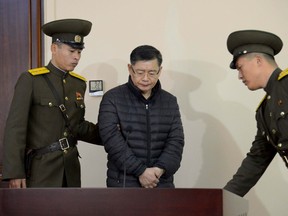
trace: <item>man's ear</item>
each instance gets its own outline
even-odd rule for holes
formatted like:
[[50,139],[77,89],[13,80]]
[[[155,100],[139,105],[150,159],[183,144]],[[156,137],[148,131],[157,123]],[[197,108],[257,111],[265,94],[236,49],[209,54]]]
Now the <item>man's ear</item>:
[[162,71],[162,66],[160,66],[159,73],[158,74],[160,75]]

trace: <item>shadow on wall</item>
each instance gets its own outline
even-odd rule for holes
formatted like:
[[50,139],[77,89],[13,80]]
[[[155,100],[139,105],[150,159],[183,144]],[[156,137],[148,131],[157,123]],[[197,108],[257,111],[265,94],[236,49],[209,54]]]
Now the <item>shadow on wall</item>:
[[[167,85],[169,91],[177,96],[182,116],[185,135],[185,145],[182,163],[180,170],[176,173],[176,186],[181,185],[185,187],[188,185],[197,188],[222,188],[236,171],[241,162],[244,157],[237,145],[236,141],[224,123],[231,125],[232,130],[237,130],[245,136],[246,134],[239,128],[239,122],[243,123],[243,116],[251,115],[251,112],[241,104],[233,101],[224,101],[218,92],[217,85],[224,80],[227,72],[218,66],[207,62],[203,62],[188,60],[187,61],[173,62],[172,65],[176,65],[179,70],[175,71],[164,71],[175,82],[172,87]],[[250,206],[253,202],[253,209],[257,210],[257,215],[269,216],[269,214],[253,190],[249,193]],[[186,181],[191,179],[192,183]],[[248,146],[247,151],[249,150],[250,146]],[[225,116],[225,121],[222,117]],[[163,81],[165,82],[165,76]]]

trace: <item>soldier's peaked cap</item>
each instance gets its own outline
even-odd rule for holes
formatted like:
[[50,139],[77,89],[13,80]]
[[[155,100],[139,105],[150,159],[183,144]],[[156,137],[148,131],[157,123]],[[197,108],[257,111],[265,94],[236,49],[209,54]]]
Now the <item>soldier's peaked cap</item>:
[[61,20],[57,20],[44,24],[42,27],[43,32],[48,36],[52,37],[52,42],[61,42],[69,45],[74,48],[79,49],[83,49],[84,47],[84,37],[88,35],[89,34],[91,30],[92,24],[90,21],[79,19],[63,19]]
[[229,52],[233,55],[233,59],[231,63],[230,64],[230,68],[232,69],[236,69],[236,65],[235,65],[238,58],[242,55],[249,53],[263,53],[267,54],[271,56],[274,56],[280,52],[283,46],[283,43],[281,39],[276,35],[269,32],[262,31],[258,30],[239,30],[241,31],[236,31],[231,33],[228,37],[227,42],[227,47]]

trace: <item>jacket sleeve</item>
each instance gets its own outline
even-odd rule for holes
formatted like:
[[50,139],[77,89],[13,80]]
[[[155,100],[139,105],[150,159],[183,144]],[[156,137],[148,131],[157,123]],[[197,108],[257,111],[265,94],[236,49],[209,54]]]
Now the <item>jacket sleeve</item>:
[[127,136],[129,136],[129,129],[124,127],[120,124],[117,112],[118,112],[117,107],[115,102],[118,97],[112,92],[107,92],[103,97],[100,105],[98,119],[100,136],[102,140],[105,150],[108,154],[108,160],[115,164],[118,169],[124,171],[124,162],[126,163],[127,173],[137,176],[143,173],[146,167],[133,153],[126,142]]
[[99,145],[103,145],[101,138],[100,139],[99,128],[98,123],[95,124],[91,122],[84,120],[79,124],[78,131],[78,135],[79,139],[86,142],[95,144]]
[[257,134],[250,150],[247,154],[246,158],[243,160],[241,165],[232,179],[228,182],[224,188],[225,189],[242,197],[256,184],[263,174],[273,159],[276,154],[276,151],[272,145],[265,139],[258,128]]
[[173,108],[171,112],[172,113],[174,113],[173,121],[171,127],[171,129],[168,135],[168,137],[166,141],[165,146],[161,155],[153,166],[157,167],[161,168],[165,170],[165,174],[162,176],[167,178],[175,174],[178,169],[179,169],[181,160],[182,160],[182,156],[184,144],[184,135],[181,117],[177,100],[174,96],[171,104]]
[[15,87],[14,94],[10,108],[9,114],[7,119],[6,124],[4,136],[4,143],[3,166],[3,179],[25,178],[24,160],[26,144],[27,132],[27,128],[32,98],[32,91],[33,79],[31,75],[27,73],[22,73],[17,82]]

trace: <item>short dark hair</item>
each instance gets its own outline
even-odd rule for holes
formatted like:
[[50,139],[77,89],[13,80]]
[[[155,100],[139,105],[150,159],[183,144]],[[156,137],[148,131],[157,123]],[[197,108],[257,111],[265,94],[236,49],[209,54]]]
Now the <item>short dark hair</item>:
[[159,50],[158,51],[155,47],[148,45],[142,45],[137,47],[131,52],[130,57],[130,63],[134,66],[137,61],[141,61],[143,60],[145,61],[157,59],[158,63],[158,66],[161,66],[162,62],[162,55]]

